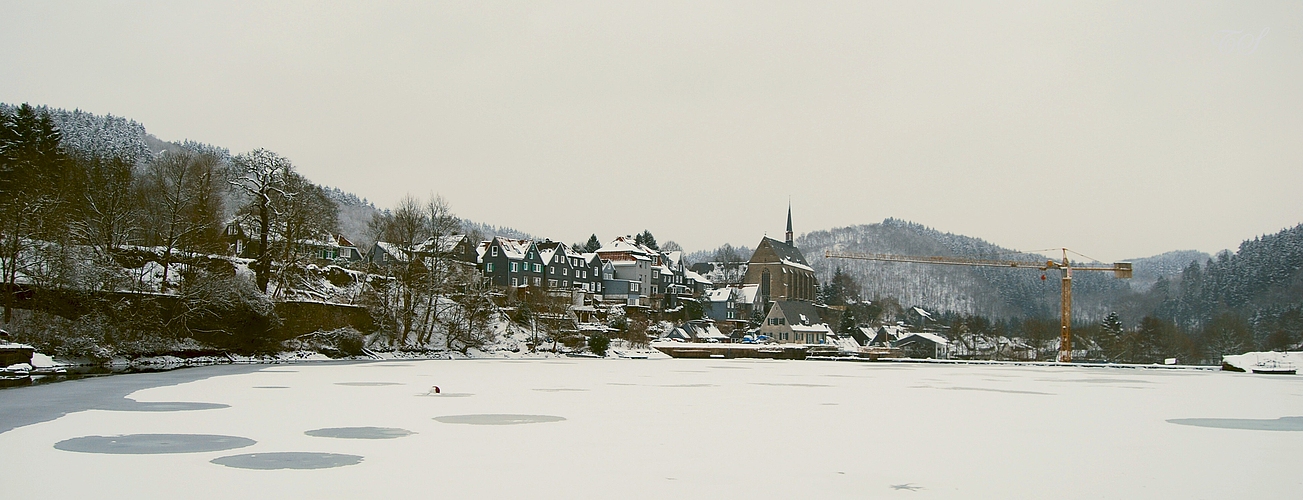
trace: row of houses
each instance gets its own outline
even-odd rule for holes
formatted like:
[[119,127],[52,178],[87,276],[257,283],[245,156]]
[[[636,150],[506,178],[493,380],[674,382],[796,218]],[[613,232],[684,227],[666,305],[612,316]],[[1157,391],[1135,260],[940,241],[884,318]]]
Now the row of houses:
[[[437,260],[458,263],[478,271],[486,284],[506,289],[524,287],[582,295],[586,299],[574,301],[578,308],[599,302],[644,308],[657,312],[677,312],[692,302],[699,304],[705,317],[724,327],[725,331],[747,333],[782,343],[819,343],[827,341],[838,312],[815,303],[817,280],[813,270],[793,241],[791,211],[789,206],[785,241],[763,237],[747,262],[721,265],[723,280],[719,287],[709,278],[688,267],[680,251],[664,252],[639,243],[631,236],[620,236],[593,252],[578,252],[563,243],[496,237],[478,242],[465,235],[450,235],[432,238],[410,246],[380,241],[363,253],[343,235],[331,235],[299,243],[312,255],[323,261],[363,262],[384,268],[401,264],[416,268],[429,267]],[[245,252],[247,243],[238,226],[233,225],[227,229],[236,256]]]

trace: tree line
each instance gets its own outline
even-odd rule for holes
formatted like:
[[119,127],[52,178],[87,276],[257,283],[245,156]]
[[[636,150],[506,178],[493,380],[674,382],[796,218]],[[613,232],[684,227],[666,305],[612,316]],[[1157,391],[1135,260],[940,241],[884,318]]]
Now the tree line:
[[[263,149],[231,157],[218,150],[191,143],[156,154],[129,148],[78,148],[66,143],[49,110],[25,105],[0,108],[0,276],[4,324],[13,323],[19,297],[78,302],[88,314],[73,319],[86,323],[70,330],[99,330],[93,337],[154,338],[175,341],[200,332],[216,338],[238,334],[242,325],[223,326],[216,319],[251,315],[261,320],[243,324],[257,331],[272,323],[268,297],[292,286],[297,263],[307,260],[309,249],[302,243],[335,229],[337,209],[324,190],[297,173],[290,160]],[[122,292],[165,294],[180,302],[155,313],[136,311],[104,298]],[[249,245],[251,281],[239,275],[237,261],[213,257],[227,254],[232,234],[250,234],[257,242]],[[41,330],[70,318],[35,318],[28,329]]]

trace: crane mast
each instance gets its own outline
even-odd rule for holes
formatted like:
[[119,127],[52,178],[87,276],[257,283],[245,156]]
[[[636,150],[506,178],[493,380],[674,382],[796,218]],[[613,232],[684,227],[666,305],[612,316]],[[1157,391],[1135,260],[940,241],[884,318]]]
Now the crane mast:
[[1074,266],[1068,256],[1068,249],[1062,248],[1063,256],[1062,261],[1047,260],[1043,263],[1022,261],[973,259],[960,257],[910,256],[887,254],[841,252],[825,251],[825,258],[829,258],[944,265],[983,267],[999,267],[1019,269],[1034,269],[1044,271],[1055,269],[1061,271],[1061,286],[1062,290],[1060,346],[1058,362],[1070,362],[1072,358],[1071,351],[1072,336],[1071,331],[1071,303],[1072,275],[1073,271],[1112,271],[1116,278],[1132,278],[1132,264],[1128,262],[1114,263],[1108,266]]

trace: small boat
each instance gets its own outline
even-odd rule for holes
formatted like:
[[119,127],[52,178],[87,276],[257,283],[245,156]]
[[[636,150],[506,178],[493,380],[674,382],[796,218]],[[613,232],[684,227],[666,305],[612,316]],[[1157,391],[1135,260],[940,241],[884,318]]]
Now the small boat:
[[1296,368],[1294,364],[1286,361],[1266,360],[1261,360],[1252,367],[1252,372],[1256,374],[1277,374],[1292,375],[1296,374]]

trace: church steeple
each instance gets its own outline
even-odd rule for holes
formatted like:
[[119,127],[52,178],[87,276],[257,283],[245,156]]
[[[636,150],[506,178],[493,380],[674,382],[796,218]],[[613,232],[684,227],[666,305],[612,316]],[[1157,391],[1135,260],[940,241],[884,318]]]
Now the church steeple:
[[787,217],[786,239],[785,243],[790,246],[793,245],[793,234],[791,214],[791,205],[789,199],[789,207]]

